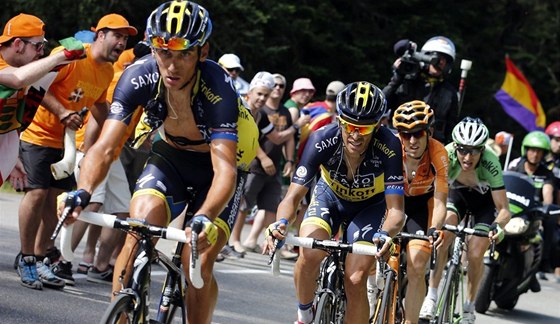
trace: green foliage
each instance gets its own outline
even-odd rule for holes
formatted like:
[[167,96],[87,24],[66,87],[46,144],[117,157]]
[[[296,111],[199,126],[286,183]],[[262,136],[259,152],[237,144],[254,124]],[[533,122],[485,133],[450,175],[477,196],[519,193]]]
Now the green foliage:
[[[465,101],[461,115],[475,115],[484,119],[493,133],[502,130],[513,132],[521,138],[523,133],[519,126],[505,114],[493,96],[502,84],[505,73],[504,57],[507,53],[524,73],[538,95],[549,118],[548,122],[560,119],[560,3],[556,0],[485,0],[457,1],[411,0],[389,1],[297,0],[272,1],[260,0],[199,0],[210,11],[214,26],[211,42],[211,58],[217,60],[223,53],[235,53],[240,56],[245,69],[242,76],[249,81],[257,71],[265,70],[284,74],[290,82],[298,77],[306,76],[312,79],[317,89],[317,99],[321,98],[327,83],[336,78],[345,82],[368,80],[383,87],[391,76],[391,66],[396,57],[392,49],[394,43],[405,37],[421,45],[429,38],[436,35],[445,35],[455,42],[458,55],[452,76],[454,83],[458,85],[461,59],[473,60],[473,67],[468,76]],[[71,1],[67,0],[6,0],[0,13],[2,27],[10,17],[20,12],[32,13],[44,19],[47,25],[47,39],[56,40],[73,35],[76,31],[94,26],[99,18],[110,12],[122,13],[143,34],[146,18],[163,0],[122,1],[94,0]],[[141,35],[129,41],[129,47],[141,39]]]

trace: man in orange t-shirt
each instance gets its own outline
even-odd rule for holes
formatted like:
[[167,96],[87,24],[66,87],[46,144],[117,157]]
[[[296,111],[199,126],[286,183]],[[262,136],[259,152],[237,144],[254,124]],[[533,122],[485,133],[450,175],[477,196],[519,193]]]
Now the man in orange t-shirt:
[[[21,252],[23,257],[34,256],[38,259],[37,268],[39,277],[45,286],[60,288],[64,283],[73,284],[72,267],[71,263],[60,263],[55,268],[58,276],[64,279],[61,286],[59,278],[54,277],[49,267],[50,259],[46,257],[48,248],[54,245],[49,236],[53,231],[57,221],[55,207],[57,196],[65,191],[71,190],[76,184],[73,175],[56,181],[50,173],[50,165],[60,160],[63,153],[63,141],[65,128],[76,130],[82,125],[83,121],[78,112],[87,107],[98,125],[102,125],[108,112],[107,89],[113,77],[113,64],[124,50],[129,36],[138,34],[136,28],[130,26],[125,18],[116,14],[109,14],[100,19],[95,30],[96,35],[92,44],[85,44],[87,58],[68,65],[59,70],[57,75],[44,98],[30,126],[22,133],[20,146],[22,161],[28,176],[28,185],[19,210]],[[88,149],[88,140],[95,141],[95,131],[93,137],[86,140],[85,150]],[[52,53],[62,49],[57,47]]]

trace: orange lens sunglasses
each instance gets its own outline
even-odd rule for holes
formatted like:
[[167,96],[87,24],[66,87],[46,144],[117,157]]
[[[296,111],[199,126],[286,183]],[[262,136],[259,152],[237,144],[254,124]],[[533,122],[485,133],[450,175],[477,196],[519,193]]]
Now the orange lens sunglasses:
[[177,50],[180,51],[188,49],[190,44],[188,40],[186,39],[173,37],[166,41],[163,37],[159,36],[155,36],[150,39],[152,47],[159,49],[173,50]]
[[351,123],[342,119],[343,118],[337,117],[339,122],[339,124],[347,133],[351,134],[357,131],[360,135],[364,136],[373,133],[378,123],[374,124],[366,125],[360,125]]

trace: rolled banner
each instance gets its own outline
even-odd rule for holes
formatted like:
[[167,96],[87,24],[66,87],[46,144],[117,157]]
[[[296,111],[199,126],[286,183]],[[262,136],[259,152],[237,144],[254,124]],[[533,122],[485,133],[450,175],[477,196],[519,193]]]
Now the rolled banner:
[[50,165],[51,172],[53,176],[56,180],[60,180],[68,177],[73,174],[75,165],[76,157],[76,150],[75,131],[66,128],[64,139],[64,154],[63,159],[55,163]]

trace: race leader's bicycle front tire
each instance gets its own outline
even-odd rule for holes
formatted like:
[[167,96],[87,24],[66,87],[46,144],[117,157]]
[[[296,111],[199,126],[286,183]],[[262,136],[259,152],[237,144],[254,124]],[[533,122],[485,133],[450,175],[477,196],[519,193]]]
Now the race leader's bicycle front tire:
[[395,274],[393,271],[389,271],[385,280],[385,286],[382,295],[382,299],[379,307],[374,315],[374,324],[385,324],[390,323],[391,319],[394,318],[391,313],[392,307],[392,303],[396,302],[393,297],[394,297],[395,282]]
[[[133,323],[134,323],[134,300],[132,296],[125,294],[120,294],[113,300],[105,312],[99,324]],[[121,320],[126,320],[126,322],[122,322]]]
[[323,292],[319,294],[316,310],[315,318],[313,323],[318,324],[330,324],[335,322],[335,316],[334,297],[331,293],[327,292]]

